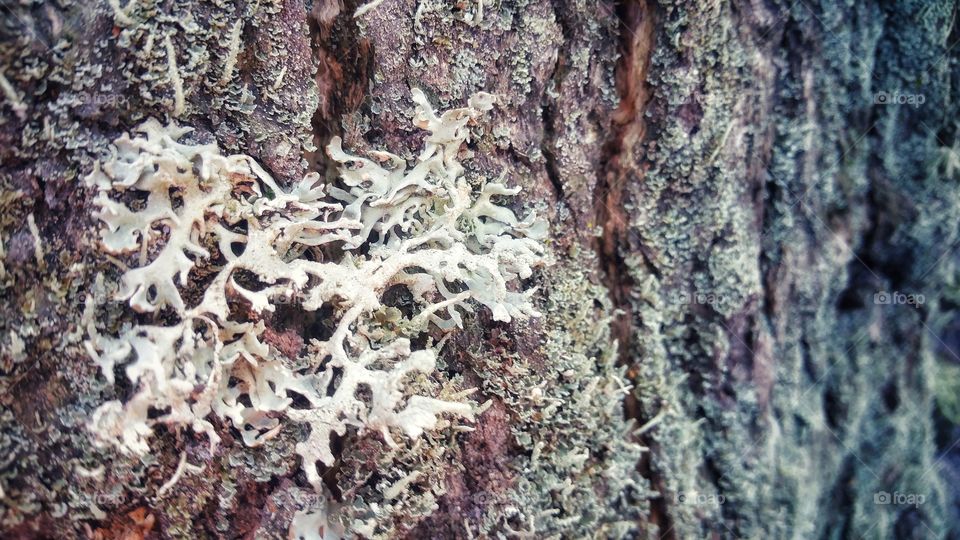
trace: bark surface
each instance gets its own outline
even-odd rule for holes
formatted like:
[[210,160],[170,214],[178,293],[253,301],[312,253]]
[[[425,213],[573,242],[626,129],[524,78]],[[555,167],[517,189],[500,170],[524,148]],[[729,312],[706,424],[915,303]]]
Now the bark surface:
[[[264,447],[247,449],[227,424],[216,424],[224,443],[212,456],[202,435],[170,429],[152,439],[150,456],[138,460],[93,447],[86,425],[95,407],[132,389],[109,385],[85,351],[84,306],[95,300],[103,311],[97,328],[114,331],[137,319],[108,293],[122,270],[99,251],[91,192],[82,180],[113,139],[152,116],[195,127],[192,138],[251,155],[286,185],[314,170],[331,179],[335,171],[321,149],[337,134],[354,154],[383,149],[415,157],[424,136],[411,128],[410,88],[421,88],[439,111],[461,106],[478,90],[500,98],[470,145],[469,173],[524,187],[516,208],[532,208],[550,220],[549,246],[556,262],[531,279],[542,316],[525,323],[501,324],[479,309],[445,347],[438,380],[480,389],[471,399],[491,403],[469,432],[441,431],[391,450],[377,434],[349,434],[338,442],[339,460],[323,477],[352,533],[381,538],[555,537],[744,538],[952,538],[960,535],[960,288],[960,145],[957,141],[958,33],[955,1],[832,2],[815,0],[710,2],[567,0],[387,0],[356,16],[360,4],[339,0],[81,2],[0,2],[0,502],[0,537],[121,538],[286,537],[297,512],[318,505],[293,448],[307,433],[292,422]],[[324,326],[279,310],[266,321],[271,345],[293,355]],[[206,469],[162,490],[183,456]]]

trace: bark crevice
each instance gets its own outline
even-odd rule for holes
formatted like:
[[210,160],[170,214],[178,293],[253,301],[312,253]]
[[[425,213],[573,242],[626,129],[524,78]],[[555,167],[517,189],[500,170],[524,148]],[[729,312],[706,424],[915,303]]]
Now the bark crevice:
[[[657,32],[653,3],[646,0],[628,0],[615,3],[614,13],[619,23],[619,41],[620,57],[615,69],[619,105],[612,115],[612,134],[603,147],[604,162],[599,169],[593,202],[598,226],[603,233],[595,239],[595,247],[604,283],[609,291],[615,314],[612,335],[617,340],[619,363],[628,366],[628,378],[636,379],[636,364],[643,361],[641,351],[635,350],[634,337],[636,326],[630,293],[637,286],[625,263],[624,253],[639,252],[642,262],[653,275],[659,277],[659,273],[652,263],[639,239],[629,234],[629,216],[625,207],[627,182],[643,182],[643,166],[635,167],[640,161],[646,134],[645,111],[652,95],[647,81]],[[661,538],[673,539],[672,525],[663,497],[650,499],[649,521],[663,532]],[[647,451],[636,468],[657,492],[664,493],[664,482],[652,466]],[[633,393],[625,397],[624,414],[642,424],[653,418],[655,411],[642,411]],[[639,435],[640,443],[654,451],[656,444],[648,435]]]

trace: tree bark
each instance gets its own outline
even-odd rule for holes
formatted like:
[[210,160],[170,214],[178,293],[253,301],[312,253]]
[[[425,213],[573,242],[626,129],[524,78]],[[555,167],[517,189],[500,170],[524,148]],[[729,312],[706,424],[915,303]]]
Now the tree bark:
[[[98,404],[129,395],[131,388],[109,385],[87,354],[85,306],[97,301],[99,327],[116,330],[140,318],[104,295],[121,271],[98,250],[92,191],[82,180],[115,138],[152,116],[195,128],[192,138],[252,156],[286,186],[313,170],[331,179],[336,171],[321,149],[337,134],[355,155],[381,149],[415,157],[424,139],[412,126],[411,88],[421,88],[439,111],[462,106],[478,90],[499,97],[469,148],[468,174],[523,187],[514,209],[533,209],[549,221],[552,264],[530,280],[541,317],[507,325],[479,309],[445,347],[437,381],[479,390],[470,399],[490,405],[468,431],[441,430],[391,450],[377,433],[346,435],[324,480],[349,536],[429,538],[511,537],[556,538],[953,538],[959,536],[960,434],[960,319],[958,286],[960,204],[956,1],[836,3],[815,0],[710,2],[567,0],[387,0],[366,5],[335,0],[85,3],[64,0],[0,4],[0,447],[0,530],[6,538],[285,538],[298,512],[318,505],[293,448],[307,433],[292,422],[264,447],[246,448],[228,424],[214,421],[224,443],[210,456],[204,436],[172,428],[152,438],[150,457],[135,459],[92,446],[87,422]],[[315,336],[321,323],[280,310],[265,321],[274,347],[293,350]],[[163,490],[182,456],[205,469]]]

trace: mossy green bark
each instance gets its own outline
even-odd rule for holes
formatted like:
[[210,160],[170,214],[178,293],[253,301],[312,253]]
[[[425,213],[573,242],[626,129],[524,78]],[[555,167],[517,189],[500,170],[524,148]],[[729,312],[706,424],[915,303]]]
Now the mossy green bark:
[[[652,88],[644,174],[628,184],[632,223],[622,254],[643,296],[632,304],[637,322],[633,352],[640,365],[637,395],[645,418],[665,409],[669,414],[651,434],[650,474],[663,493],[659,529],[680,538],[714,534],[721,537],[934,538],[957,534],[952,445],[959,434],[933,398],[938,370],[956,363],[950,292],[956,279],[957,178],[938,165],[944,142],[956,140],[955,3],[950,2],[726,4],[703,6],[664,2],[655,7],[659,31],[649,78]],[[881,103],[897,94],[914,96],[912,104]],[[922,306],[896,303],[909,295],[926,297]],[[904,504],[898,494],[923,498],[922,504]]]

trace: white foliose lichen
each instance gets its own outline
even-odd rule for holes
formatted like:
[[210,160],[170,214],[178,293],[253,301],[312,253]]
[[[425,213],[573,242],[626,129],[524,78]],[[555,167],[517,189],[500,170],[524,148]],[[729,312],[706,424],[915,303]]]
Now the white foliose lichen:
[[[322,489],[316,461],[332,466],[331,433],[343,434],[349,429],[378,431],[393,446],[395,431],[413,438],[437,426],[441,413],[472,419],[473,407],[461,399],[448,401],[405,393],[409,373],[435,371],[436,347],[428,339],[426,347],[414,351],[411,342],[433,325],[446,332],[462,324],[460,310],[471,311],[471,303],[488,307],[498,322],[537,314],[529,299],[533,291],[515,292],[516,282],[547,261],[540,240],[543,225],[531,216],[523,220],[493,200],[520,191],[492,181],[472,189],[458,158],[476,120],[493,105],[492,95],[474,94],[467,107],[436,115],[422,92],[414,89],[415,125],[428,131],[423,151],[411,169],[400,156],[376,151],[367,159],[346,154],[335,137],[327,151],[340,166],[340,180],[328,185],[312,173],[287,192],[248,155],[222,156],[216,145],[180,144],[188,129],[151,120],[116,140],[109,156],[86,179],[97,191],[98,217],[104,224],[101,247],[109,254],[138,254],[139,263],[123,272],[119,295],[137,312],[153,314],[155,324],[130,326],[118,336],[101,335],[91,322],[87,349],[112,383],[118,366],[136,389],[130,400],[106,402],[95,411],[90,426],[99,445],[113,445],[125,453],[145,454],[155,425],[186,426],[209,437],[212,453],[220,440],[209,418],[213,415],[229,421],[253,447],[278,433],[283,418],[310,424],[310,437],[296,446],[307,477],[317,490]],[[266,343],[262,315],[282,303],[310,313],[326,307],[332,314],[333,332],[326,341],[314,340],[293,360]],[[382,304],[384,292],[397,285],[407,288],[416,306],[409,317]],[[389,310],[392,331],[384,332],[377,321]],[[302,396],[303,406],[292,407],[293,396]]]

